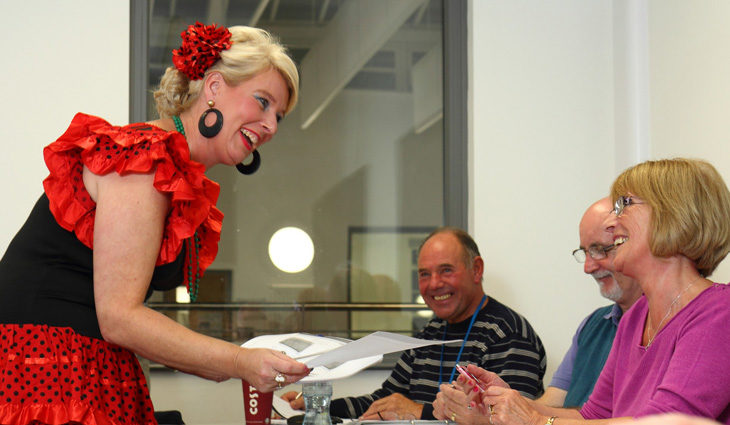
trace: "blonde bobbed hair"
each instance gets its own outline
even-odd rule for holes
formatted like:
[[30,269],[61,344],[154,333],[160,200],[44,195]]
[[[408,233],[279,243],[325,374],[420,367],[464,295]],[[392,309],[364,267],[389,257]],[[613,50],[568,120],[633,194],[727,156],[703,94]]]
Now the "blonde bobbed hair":
[[676,158],[641,163],[626,170],[616,179],[611,188],[611,196],[614,202],[621,196],[634,195],[640,198],[651,207],[650,249],[653,256],[666,258],[678,254],[683,255],[694,262],[699,273],[705,277],[710,276],[717,266],[726,256],[730,250],[730,193],[721,176],[713,166],[705,161],[693,159]]
[[235,86],[269,69],[276,69],[282,76],[288,86],[289,94],[289,102],[284,113],[288,114],[294,107],[298,101],[299,78],[296,66],[292,59],[287,55],[286,50],[271,34],[262,29],[244,26],[235,26],[228,28],[231,33],[231,47],[220,53],[220,59],[206,71],[202,79],[192,81],[173,66],[167,68],[165,73],[162,77],[158,88],[153,93],[158,114],[162,118],[168,118],[177,115],[186,110],[197,100],[204,82],[210,73],[216,71],[220,73],[227,84]]

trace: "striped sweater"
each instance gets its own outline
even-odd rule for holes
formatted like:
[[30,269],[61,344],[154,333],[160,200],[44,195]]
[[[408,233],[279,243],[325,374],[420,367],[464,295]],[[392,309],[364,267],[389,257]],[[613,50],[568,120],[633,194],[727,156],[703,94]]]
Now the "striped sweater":
[[[543,378],[546,368],[546,357],[544,348],[539,338],[527,320],[514,311],[490,297],[489,302],[479,312],[470,333],[459,362],[463,365],[471,363],[498,374],[511,387],[527,397],[534,398],[543,394]],[[445,345],[434,345],[406,351],[402,354],[389,378],[374,393],[357,397],[349,397],[332,400],[330,408],[331,415],[346,418],[358,418],[376,400],[397,392],[416,402],[424,404],[421,419],[434,419],[432,403],[438,391],[440,368],[442,383],[448,383],[462,343]],[[471,318],[448,326],[445,320],[434,318],[417,334],[418,338],[430,340],[464,340]],[[453,379],[459,376],[456,372]]]

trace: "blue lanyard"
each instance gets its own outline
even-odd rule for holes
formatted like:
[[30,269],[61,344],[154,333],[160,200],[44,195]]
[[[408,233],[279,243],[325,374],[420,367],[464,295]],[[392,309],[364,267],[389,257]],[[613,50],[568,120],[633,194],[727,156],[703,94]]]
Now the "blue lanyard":
[[[473,314],[468,328],[466,334],[464,338],[456,359],[455,365],[459,364],[459,361],[473,325],[476,318],[483,304],[486,299],[486,295],[484,295],[481,300],[479,306]],[[444,355],[444,343],[441,346],[441,354],[439,368],[439,388],[442,383],[443,357]],[[452,370],[449,381],[447,382],[452,382],[456,371],[455,366]],[[442,340],[446,340],[446,336],[447,332],[448,322],[444,325],[444,334]]]

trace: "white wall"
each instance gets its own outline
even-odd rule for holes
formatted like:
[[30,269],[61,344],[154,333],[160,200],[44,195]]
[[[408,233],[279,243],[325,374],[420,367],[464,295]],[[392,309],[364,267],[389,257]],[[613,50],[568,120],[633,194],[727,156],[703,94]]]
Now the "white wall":
[[0,15],[5,18],[0,30],[0,46],[3,53],[1,77],[4,102],[0,102],[0,133],[4,151],[0,158],[0,179],[3,183],[3,196],[5,203],[0,231],[0,252],[4,252],[7,245],[25,220],[29,211],[42,192],[42,179],[48,176],[41,150],[64,132],[75,113],[81,111],[97,115],[117,124],[128,122],[129,94],[129,2],[114,0],[77,0],[71,1],[25,0],[0,2]]
[[[649,34],[650,50],[650,98],[651,158],[663,158],[680,156],[701,158],[710,161],[724,177],[726,183],[730,183],[730,120],[727,115],[730,110],[730,49],[730,28],[727,24],[730,17],[730,2],[687,2],[680,0],[653,0],[649,6],[650,18]],[[730,280],[730,261],[725,260],[712,275],[713,280],[723,282]]]
[[473,206],[470,215],[471,230],[485,259],[485,288],[487,292],[526,316],[541,337],[548,354],[550,376],[562,357],[580,320],[597,306],[609,304],[598,295],[596,283],[585,274],[569,253],[578,246],[578,222],[586,206],[605,195],[614,173],[613,132],[612,10],[610,2],[561,1],[557,2],[511,1],[472,1],[470,18],[472,65],[471,73],[472,102],[470,106],[472,154],[469,161],[474,176],[470,190]]

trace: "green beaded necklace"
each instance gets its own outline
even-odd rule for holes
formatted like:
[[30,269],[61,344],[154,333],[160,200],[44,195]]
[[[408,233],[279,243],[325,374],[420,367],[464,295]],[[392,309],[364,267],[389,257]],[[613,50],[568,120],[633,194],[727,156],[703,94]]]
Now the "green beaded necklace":
[[183,135],[184,136],[186,135],[185,132],[183,125],[179,116],[173,116],[172,119],[175,125],[177,131]]
[[[201,275],[199,265],[199,261],[200,239],[196,230],[193,236],[185,240],[186,248],[188,254],[187,271],[187,283],[186,281],[187,290],[191,302],[195,302],[197,298],[199,289],[199,283]],[[172,119],[178,132],[185,136],[185,131],[183,125],[179,116],[173,116]],[[195,254],[195,258],[193,258],[193,250]]]

